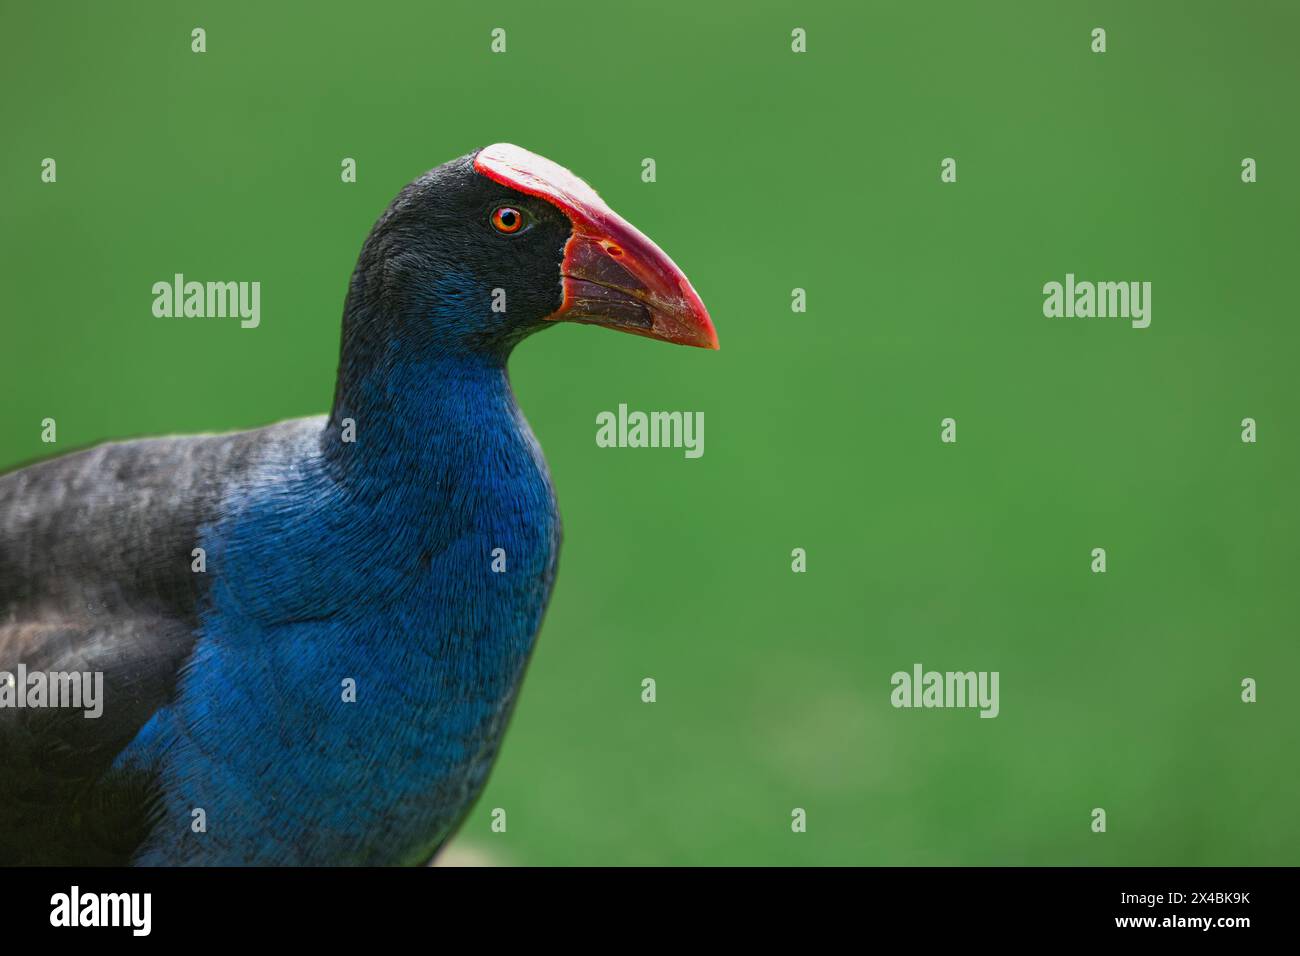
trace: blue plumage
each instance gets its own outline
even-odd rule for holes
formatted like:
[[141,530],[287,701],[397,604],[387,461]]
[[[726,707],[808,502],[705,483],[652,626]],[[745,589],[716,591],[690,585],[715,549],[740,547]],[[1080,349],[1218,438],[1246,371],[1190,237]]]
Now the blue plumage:
[[[141,853],[141,861],[275,862],[421,862],[429,858],[476,794],[493,759],[554,578],[559,539],[558,513],[540,450],[515,406],[502,368],[450,358],[401,370],[393,404],[381,415],[365,415],[354,446],[340,442],[323,419],[319,436],[301,427],[278,461],[266,462],[249,486],[232,489],[223,517],[201,530],[211,572],[211,605],[202,616],[194,654],[180,683],[178,701],[155,716],[150,732],[128,748],[121,761],[159,760],[166,821]],[[239,782],[254,779],[291,805],[268,807],[244,794]],[[187,834],[193,807],[204,807],[210,829],[202,840]],[[344,703],[343,681],[356,680],[356,703]],[[494,549],[503,550],[506,572],[492,571]],[[452,381],[456,387],[431,392],[420,383]],[[264,828],[265,838],[249,842],[243,827]],[[358,459],[347,465],[333,464],[340,455]],[[355,760],[323,759],[343,752]]]
[[561,522],[543,455],[511,393],[505,365],[516,343],[564,316],[697,346],[716,342],[702,306],[671,260],[589,194],[575,200],[572,175],[514,147],[493,147],[436,169],[404,189],[367,238],[348,292],[337,389],[331,414],[231,435],[142,440],[92,449],[0,476],[0,595],[9,623],[0,625],[0,665],[105,672],[105,721],[92,727],[57,713],[0,711],[0,758],[12,772],[0,781],[0,862],[131,862],[143,864],[422,864],[447,840],[484,784],[506,726],[555,580]]

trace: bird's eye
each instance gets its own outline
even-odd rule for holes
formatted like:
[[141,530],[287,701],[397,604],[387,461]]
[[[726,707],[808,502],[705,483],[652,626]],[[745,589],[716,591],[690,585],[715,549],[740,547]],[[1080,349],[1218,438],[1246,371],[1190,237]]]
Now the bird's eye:
[[524,220],[522,212],[514,207],[503,206],[497,208],[493,213],[491,219],[493,226],[500,232],[508,234],[516,233],[522,228]]

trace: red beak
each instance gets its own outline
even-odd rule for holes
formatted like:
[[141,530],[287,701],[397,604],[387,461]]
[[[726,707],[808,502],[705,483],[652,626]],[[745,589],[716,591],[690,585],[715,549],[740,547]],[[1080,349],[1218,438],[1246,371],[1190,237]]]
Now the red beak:
[[565,246],[562,265],[563,300],[559,309],[547,318],[595,324],[672,343],[718,349],[718,338],[705,307],[681,269],[651,240],[609,208],[589,186],[561,166],[517,146],[499,143],[481,150],[474,160],[475,170],[501,184],[551,203],[565,213],[573,224],[573,232]]

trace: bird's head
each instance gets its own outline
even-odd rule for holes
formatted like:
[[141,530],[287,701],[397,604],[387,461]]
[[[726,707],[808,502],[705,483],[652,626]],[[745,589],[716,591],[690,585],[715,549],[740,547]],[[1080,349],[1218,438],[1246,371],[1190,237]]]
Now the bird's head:
[[516,146],[497,143],[430,171],[404,188],[373,228],[354,273],[344,336],[368,340],[368,351],[388,351],[393,345],[504,356],[524,336],[564,321],[593,324],[674,343],[717,349],[717,336],[704,305],[681,270],[655,243],[608,207],[590,186],[556,163]]

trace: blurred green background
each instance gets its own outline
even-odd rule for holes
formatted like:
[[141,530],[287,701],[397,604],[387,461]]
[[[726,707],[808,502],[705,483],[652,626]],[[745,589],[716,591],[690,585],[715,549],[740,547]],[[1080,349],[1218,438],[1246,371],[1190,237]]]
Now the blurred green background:
[[[572,326],[525,343],[512,361],[513,382],[552,467],[567,530],[558,586],[500,763],[457,843],[514,864],[1297,864],[1300,860],[1297,676],[1297,447],[1295,252],[1300,206],[1295,3],[725,3],[47,3],[7,0],[0,16],[3,392],[0,468],[46,454],[39,421],[57,418],[60,451],[115,437],[244,428],[329,408],[347,279],[368,228],[400,187],[426,169],[494,141],[513,141],[570,167],[677,259],[712,311],[723,349],[713,354]],[[892,709],[889,676],[912,666],[1001,672],[1001,715]],[[262,324],[153,318],[151,285],[178,272],[189,278],[262,281]],[[1041,286],[1070,271],[1082,279],[1152,281],[1153,324],[1043,318]],[[618,406],[705,412],[705,454],[597,448],[595,415]],[[1109,573],[1089,573],[1091,548],[1108,549]],[[957,419],[958,444],[940,444],[939,421]],[[958,183],[939,183],[942,158],[958,159]],[[357,159],[359,182],[340,183],[341,158]],[[1259,681],[1259,703],[1239,701],[1245,676]],[[492,28],[507,29],[508,53],[489,52]],[[791,53],[791,28],[808,30],[808,53]],[[507,809],[508,832],[490,833],[491,808]],[[1090,832],[1092,807],[1107,809],[1108,833]],[[1259,183],[1240,182],[1245,156],[1259,161]],[[1240,442],[1245,416],[1259,421],[1258,444]],[[808,573],[791,573],[793,547],[808,549]],[[791,313],[792,288],[807,288],[808,313]],[[1108,53],[1089,52],[1095,26],[1108,30]],[[58,183],[40,182],[42,158],[57,159]],[[807,833],[790,832],[793,807],[807,809]],[[208,53],[190,52],[190,29],[202,26]],[[645,676],[657,679],[657,703],[639,700]],[[656,159],[658,182],[641,182],[642,158]]]

